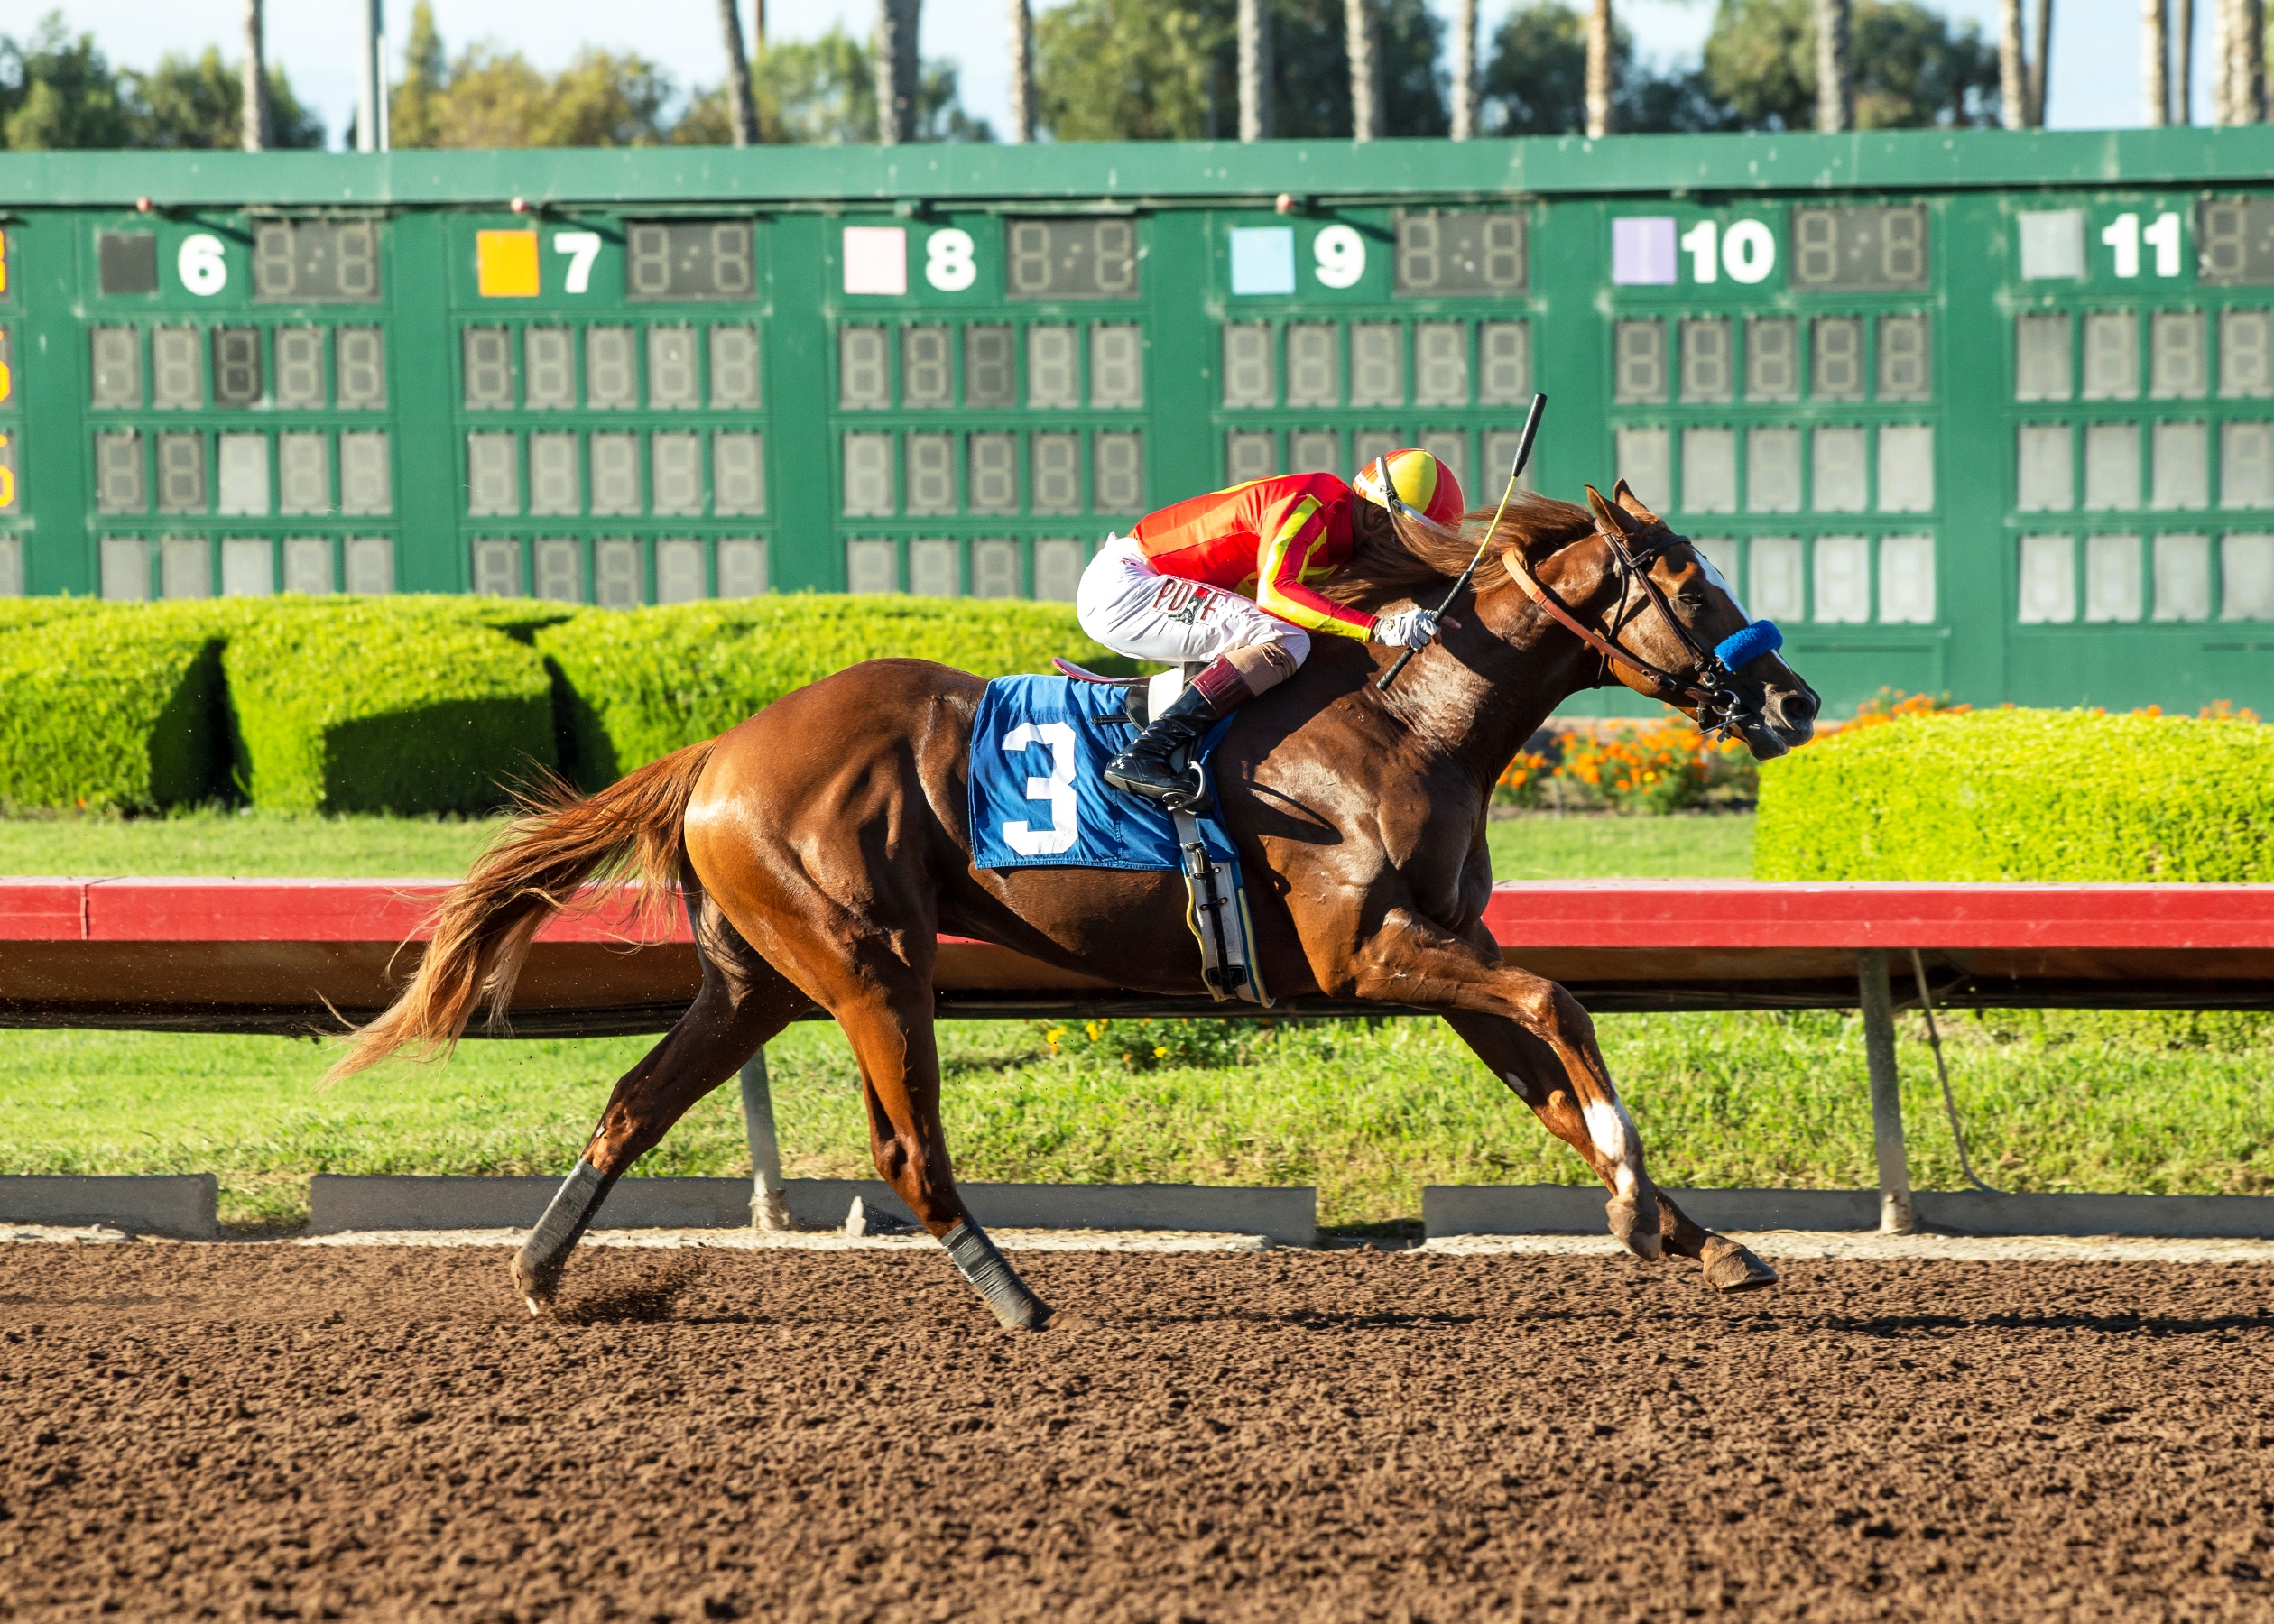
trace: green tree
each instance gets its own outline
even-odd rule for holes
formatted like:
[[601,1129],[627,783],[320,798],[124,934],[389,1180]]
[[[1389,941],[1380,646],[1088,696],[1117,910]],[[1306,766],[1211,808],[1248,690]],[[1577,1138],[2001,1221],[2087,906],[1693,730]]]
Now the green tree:
[[[1354,131],[1344,0],[1271,0],[1276,134],[1290,139],[1347,138]],[[1383,0],[1380,7],[1379,70],[1382,76],[1385,135],[1433,136],[1449,133],[1449,115],[1437,68],[1444,26],[1422,0]]]
[[[492,148],[731,143],[733,134],[724,88],[698,89],[680,106],[679,88],[662,69],[636,54],[585,51],[559,75],[547,77],[519,53],[480,42],[450,57],[425,0],[413,7],[404,77],[393,94],[391,118],[393,143],[402,147]],[[762,129],[770,139],[813,143],[869,143],[877,138],[874,80],[867,47],[835,28],[815,42],[780,44],[761,52],[752,68]],[[992,140],[988,126],[962,109],[955,67],[937,62],[925,66],[919,106],[919,139],[945,141]]]
[[407,42],[404,78],[390,91],[388,126],[392,144],[401,148],[430,148],[441,145],[441,102],[448,78],[448,64],[429,0],[416,0]]
[[[1483,80],[1485,128],[1498,135],[1581,134],[1585,126],[1585,16],[1561,0],[1536,0],[1506,17],[1496,34]],[[1714,100],[1700,73],[1678,69],[1660,75],[1638,58],[1631,34],[1614,18],[1613,46],[1614,128],[1623,132],[1694,132],[1727,128],[1729,114]]]
[[[871,47],[834,27],[815,41],[772,43],[753,61],[752,71],[760,126],[765,140],[809,144],[860,144],[877,140],[875,80]],[[992,142],[994,134],[986,121],[971,117],[961,106],[957,70],[952,63],[932,61],[922,66],[916,110],[915,140],[940,142]],[[725,143],[732,140],[723,87],[698,99],[675,134],[675,139],[693,143]]]
[[[1998,123],[1998,67],[1995,51],[1972,22],[1955,24],[1914,0],[1859,0],[1853,11],[1851,60],[1854,66],[1856,125],[1861,129]],[[1704,82],[1742,128],[1805,130],[1814,127],[1816,109],[1815,33],[1813,0],[1722,0],[1704,55]]]
[[[149,75],[128,71],[119,77],[130,104],[134,146],[155,148],[236,149],[242,139],[243,78],[237,66],[224,62],[217,49],[209,47],[195,60],[169,53]],[[273,66],[268,70],[272,148],[321,149],[327,135],[318,116],[299,103],[282,69]]]
[[1034,17],[1034,47],[1038,125],[1060,141],[1200,139],[1219,134],[1219,125],[1231,124],[1231,95],[1223,63],[1232,45],[1233,8],[1226,3],[1191,4],[1188,0],[1073,0]]
[[133,143],[132,110],[105,56],[87,33],[73,39],[66,30],[60,12],[51,12],[23,42],[0,35],[0,146],[21,150],[125,147]]
[[[1038,124],[1058,140],[1207,139],[1230,134],[1236,122],[1234,0],[1073,0],[1034,18]],[[1347,138],[1353,128],[1343,0],[1271,0],[1274,111],[1277,134],[1285,138]],[[1380,19],[1380,57],[1386,134],[1441,135],[1450,128],[1444,84],[1437,68],[1444,26],[1422,0],[1384,0]]]

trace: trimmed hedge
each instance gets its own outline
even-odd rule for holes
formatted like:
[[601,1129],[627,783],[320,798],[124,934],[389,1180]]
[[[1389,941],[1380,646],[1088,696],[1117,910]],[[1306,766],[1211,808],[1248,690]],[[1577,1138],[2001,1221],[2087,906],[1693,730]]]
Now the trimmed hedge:
[[2274,729],[2249,721],[2068,711],[2003,710],[1924,715],[1845,731],[1762,766],[1753,870],[1760,880],[2002,881],[2006,881],[2274,882]]
[[288,809],[408,814],[485,811],[501,803],[504,787],[557,762],[550,682],[543,662],[529,646],[447,598],[296,600],[245,615],[229,636],[222,662],[236,722],[236,766],[239,786],[256,806]]
[[0,638],[0,801],[25,807],[150,808],[210,798],[226,790],[227,729],[217,638],[180,616],[65,615]]
[[555,666],[564,761],[578,782],[592,789],[689,743],[733,727],[784,694],[867,659],[892,656],[933,660],[984,677],[1047,671],[1053,654],[1112,672],[1135,669],[1082,633],[1071,605],[908,597],[797,595],[616,612],[591,610],[535,633],[534,645]]

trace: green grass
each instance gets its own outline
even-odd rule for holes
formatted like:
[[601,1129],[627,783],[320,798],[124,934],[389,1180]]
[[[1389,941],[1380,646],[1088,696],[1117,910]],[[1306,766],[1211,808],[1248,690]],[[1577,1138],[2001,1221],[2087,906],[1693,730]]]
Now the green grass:
[[[1331,1225],[1412,1218],[1427,1182],[1585,1182],[1582,1166],[1436,1021],[1298,1023],[1139,1022],[1056,1033],[1031,1023],[956,1023],[942,1027],[947,1124],[960,1173],[975,1180],[1316,1184]],[[615,1079],[645,1050],[647,1039],[467,1042],[447,1066],[392,1066],[319,1093],[326,1047],[282,1038],[0,1031],[0,1172],[216,1172],[230,1223],[290,1224],[305,1216],[306,1178],[313,1172],[561,1173],[573,1161]],[[1978,1167],[2009,1188],[2207,1193],[2274,1192],[2274,1018],[2080,1013],[1955,1015],[1946,1046]],[[1835,1012],[1600,1017],[1597,1029],[1660,1180],[1673,1186],[1866,1187],[1873,1181],[1865,1068],[1855,1020]],[[458,872],[494,826],[477,822],[204,814],[148,820],[73,818],[0,822],[0,872],[407,876]],[[1622,817],[1530,815],[1492,826],[1495,872],[1504,878],[1743,873],[1751,817]],[[784,1161],[793,1176],[864,1176],[870,1171],[855,1066],[835,1027],[807,1022],[770,1047]],[[701,1103],[639,1167],[641,1174],[748,1174],[735,1090],[728,1086]],[[1901,1048],[1914,1181],[1929,1189],[1960,1183],[1930,1061],[1913,1016]]]
[[462,873],[501,820],[344,816],[203,808],[158,817],[69,816],[0,818],[0,874],[226,877],[449,878]]
[[1530,812],[1497,818],[1488,826],[1488,841],[1496,881],[1640,877],[1742,878],[1750,873],[1754,814],[1747,813],[1689,814],[1663,817]]
[[[1092,1043],[1079,1028],[1051,1043],[1033,1023],[957,1023],[943,1028],[947,1130],[963,1177],[1009,1181],[1317,1184],[1326,1223],[1363,1223],[1416,1216],[1427,1182],[1587,1182],[1582,1166],[1436,1021],[1112,1024]],[[0,1172],[216,1172],[230,1223],[298,1223],[310,1173],[561,1173],[573,1161],[614,1081],[646,1047],[644,1039],[468,1042],[448,1066],[392,1066],[323,1093],[315,1084],[329,1051],[305,1039],[23,1031],[0,1037]],[[1978,1167],[2006,1188],[2247,1194],[2274,1190],[2274,1094],[2265,1088],[2274,1020],[2084,1015],[1955,1017],[1948,1049]],[[1660,1180],[1673,1186],[1866,1187],[1873,1181],[1868,1095],[1859,1031],[1852,1016],[1812,1013],[1602,1017],[1598,1029]],[[770,1047],[784,1161],[792,1176],[870,1176],[852,1057],[834,1027],[806,1022]],[[701,1103],[638,1168],[642,1174],[748,1174],[735,1090],[729,1085]],[[1960,1183],[1927,1054],[1914,1022],[1901,1047],[1913,1179],[1923,1188]],[[1132,1071],[1120,1055],[1149,1062],[1153,1046],[1173,1047],[1168,1062]]]
[[[206,808],[162,817],[127,818],[102,816],[0,818],[0,873],[373,878],[448,877],[462,873],[501,820],[354,817]],[[1742,877],[1749,869],[1753,816],[1750,813],[1659,817],[1590,814],[1526,813],[1498,818],[1489,826],[1488,837],[1497,879],[1522,879],[1641,876]]]

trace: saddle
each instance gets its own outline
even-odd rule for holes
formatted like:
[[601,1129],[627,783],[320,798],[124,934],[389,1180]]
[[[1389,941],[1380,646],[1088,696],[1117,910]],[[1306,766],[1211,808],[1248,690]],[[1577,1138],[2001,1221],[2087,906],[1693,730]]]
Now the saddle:
[[[1169,813],[1188,896],[1187,921],[1201,951],[1203,984],[1216,1002],[1240,1000],[1268,1008],[1274,1002],[1263,985],[1253,951],[1254,933],[1244,886],[1235,860],[1217,857],[1212,847],[1230,848],[1219,821],[1212,842],[1198,816],[1188,811]],[[1155,712],[1172,702],[1200,665],[1189,664],[1147,678],[1115,678],[1094,672],[1056,656],[1051,662],[1060,674],[1078,683],[1121,687],[1127,724],[1142,731]],[[1204,742],[1199,770],[1206,797],[1203,813],[1216,805],[1205,756],[1222,734],[1221,726]],[[1186,752],[1170,758],[1179,766],[1186,765]]]

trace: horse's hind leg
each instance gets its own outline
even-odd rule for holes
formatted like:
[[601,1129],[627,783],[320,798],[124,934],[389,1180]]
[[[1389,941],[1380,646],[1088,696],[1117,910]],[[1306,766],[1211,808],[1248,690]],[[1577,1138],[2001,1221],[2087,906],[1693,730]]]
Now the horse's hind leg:
[[[1613,1216],[1614,1231],[1620,1221],[1618,1161],[1630,1157],[1640,1178],[1640,1144],[1623,1107],[1612,1094],[1616,1124],[1608,1121],[1600,1107],[1591,1114],[1570,1092],[1567,1066],[1553,1046],[1505,1018],[1461,1013],[1445,1018],[1484,1062],[1534,1110],[1549,1130],[1570,1144],[1613,1191]],[[1742,1245],[1699,1226],[1653,1185],[1658,1208],[1657,1241],[1665,1251],[1700,1261],[1707,1283],[1723,1291],[1775,1285],[1776,1272]],[[1580,1026],[1567,1036],[1591,1057],[1604,1088],[1611,1087],[1608,1068],[1582,1011]],[[1635,1238],[1622,1236],[1632,1248]]]
[[856,1055],[876,1169],[931,1235],[941,1241],[961,1274],[977,1289],[1005,1329],[1041,1329],[1053,1312],[1028,1287],[964,1207],[953,1176],[939,1112],[941,1084],[929,979],[881,948],[874,953],[860,953],[859,992],[831,1005]]
[[688,898],[703,971],[703,985],[688,1010],[660,1042],[618,1081],[579,1160],[513,1261],[514,1284],[533,1315],[554,1298],[566,1261],[615,1182],[699,1100],[735,1074],[767,1041],[813,1004],[788,981],[755,954],[701,892],[690,889]]

